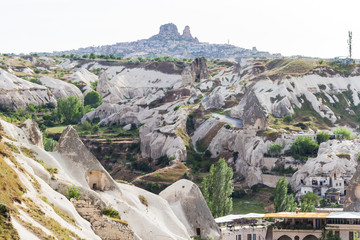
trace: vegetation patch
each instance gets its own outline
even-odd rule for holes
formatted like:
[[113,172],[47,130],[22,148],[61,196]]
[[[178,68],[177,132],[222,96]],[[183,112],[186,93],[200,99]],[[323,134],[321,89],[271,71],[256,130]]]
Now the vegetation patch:
[[46,216],[44,212],[29,198],[24,198],[23,201],[25,203],[28,208],[26,208],[19,206],[23,211],[27,213],[35,220],[43,226],[48,229],[54,234],[56,238],[61,239],[74,239],[81,240],[81,238],[76,234],[68,229],[61,226],[58,222],[51,218]]
[[141,177],[142,180],[149,181],[159,182],[164,183],[171,184],[175,182],[180,179],[182,179],[188,170],[188,168],[182,163],[176,163],[175,165],[167,168],[163,168],[158,170],[154,172]]
[[8,148],[9,150],[15,153],[18,153],[19,155],[20,152],[18,148],[12,143],[8,142],[5,142],[5,144]]
[[58,215],[62,218],[67,222],[75,226],[76,226],[76,222],[75,219],[72,218],[67,214],[60,209],[58,208],[53,204],[48,201],[46,197],[41,197],[42,200],[46,203],[51,206],[56,213]]
[[345,158],[349,160],[351,159],[350,155],[346,153],[337,153],[336,156],[340,158]]
[[148,202],[146,198],[142,195],[139,195],[139,199],[141,203],[147,207],[148,207]]

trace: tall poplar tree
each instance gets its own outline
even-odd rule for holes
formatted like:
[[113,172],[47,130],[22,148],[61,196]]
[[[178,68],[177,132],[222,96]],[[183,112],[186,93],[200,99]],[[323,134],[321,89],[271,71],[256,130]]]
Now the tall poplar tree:
[[231,195],[233,191],[233,172],[232,168],[227,166],[224,158],[221,158],[219,161],[217,166],[211,165],[210,172],[209,176],[204,178],[202,182],[202,189],[203,195],[207,203],[212,214],[215,218],[226,215],[232,210],[232,204],[233,206]]

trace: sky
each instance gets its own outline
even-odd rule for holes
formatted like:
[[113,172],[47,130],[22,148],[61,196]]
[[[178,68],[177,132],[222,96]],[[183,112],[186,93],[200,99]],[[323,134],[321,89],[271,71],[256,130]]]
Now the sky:
[[75,49],[82,47],[95,46],[133,41],[148,38],[158,33],[160,25],[170,23],[176,24],[181,34],[186,25],[189,25],[193,36],[197,37],[201,42],[218,43],[228,43],[245,48],[257,47],[258,51],[267,51],[271,53],[280,53],[285,56],[300,55],[314,57],[329,58],[348,55],[347,40],[349,31],[353,31],[353,57],[360,58],[360,28],[359,13],[360,1],[353,0],[249,0],[111,0],[0,0],[0,53],[13,53],[48,52]]

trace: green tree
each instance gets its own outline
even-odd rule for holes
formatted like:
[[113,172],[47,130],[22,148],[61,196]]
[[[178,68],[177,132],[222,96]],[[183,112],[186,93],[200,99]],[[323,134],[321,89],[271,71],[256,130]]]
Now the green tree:
[[325,142],[329,140],[330,138],[330,134],[328,132],[324,131],[319,131],[321,132],[318,132],[317,136],[317,140],[318,144],[322,144],[320,143]]
[[321,198],[316,194],[312,192],[307,192],[301,199],[301,212],[315,212],[315,206],[318,205],[319,202]]
[[271,144],[268,151],[270,155],[275,156],[276,156],[280,155],[282,147],[281,144],[277,143],[272,143],[274,144]]
[[280,178],[276,185],[274,197],[274,200],[275,212],[291,212],[296,210],[296,204],[294,201],[293,195],[291,194],[287,194],[288,192],[288,183],[286,179],[286,177],[281,177],[283,178]]
[[312,140],[312,138],[308,136],[299,136],[292,145],[290,149],[291,150],[293,154],[298,154],[302,156],[308,156],[314,154],[317,150],[319,146],[316,141]]
[[353,138],[349,129],[345,127],[338,127],[335,131],[334,129],[334,134],[337,135],[337,138],[351,139]]
[[102,98],[100,94],[98,92],[94,91],[89,91],[85,96],[84,101],[84,105],[86,106],[88,105],[92,107],[93,108],[95,108],[101,105],[102,103]]
[[233,191],[233,171],[231,167],[228,167],[226,162],[224,158],[221,158],[219,161],[217,166],[211,165],[210,172],[209,176],[204,178],[202,182],[202,192],[211,212],[214,217],[218,217],[226,215],[232,210],[232,204],[233,206],[231,195]]
[[91,53],[89,57],[91,59],[95,59],[97,56],[93,53]]
[[65,124],[74,124],[78,122],[82,116],[83,112],[83,107],[80,100],[76,97],[74,96],[70,96],[67,98],[59,98],[57,101],[57,111],[60,121],[64,121]]

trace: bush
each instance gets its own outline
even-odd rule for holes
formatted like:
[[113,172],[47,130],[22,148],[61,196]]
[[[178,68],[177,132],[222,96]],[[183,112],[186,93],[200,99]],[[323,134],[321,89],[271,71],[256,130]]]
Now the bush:
[[230,129],[232,127],[228,124],[226,124],[225,127],[226,129]]
[[100,94],[98,92],[94,91],[91,91],[87,93],[84,98],[84,105],[86,106],[88,105],[92,107],[93,108],[95,108],[101,105],[102,103],[102,98]]
[[51,138],[47,138],[45,135],[43,138],[43,144],[45,151],[52,152],[56,146],[57,145],[57,141],[55,141],[55,140]]
[[148,202],[146,198],[142,195],[139,195],[139,199],[141,203],[147,207],[148,207]]
[[180,107],[180,105],[178,105],[174,107],[174,111],[177,111]]
[[336,136],[336,138],[341,139],[347,139],[349,140],[353,138],[349,129],[345,127],[338,127],[334,132],[334,133]]
[[98,132],[100,128],[97,124],[92,127],[92,132],[96,133],[97,132]]
[[289,123],[288,124],[292,122],[293,122],[293,120],[292,116],[288,115],[285,115],[283,119],[285,123]]
[[119,212],[111,207],[104,207],[102,210],[102,214],[106,216],[108,216],[114,218],[119,218],[120,220],[120,217]]
[[308,156],[316,154],[316,150],[317,151],[319,146],[311,137],[305,136],[299,136],[292,145],[290,149],[294,156],[296,154],[303,156]]
[[271,156],[276,156],[280,155],[282,147],[281,144],[277,143],[272,143],[274,144],[271,144],[268,151]]
[[321,132],[318,132],[317,136],[317,140],[318,144],[322,144],[320,143],[325,142],[329,140],[330,138],[330,134],[328,132],[324,131],[319,131]]
[[69,185],[65,191],[65,193],[67,196],[67,197],[69,200],[73,198],[76,199],[80,199],[80,193],[79,188],[78,188],[74,185],[73,185],[70,187]]

